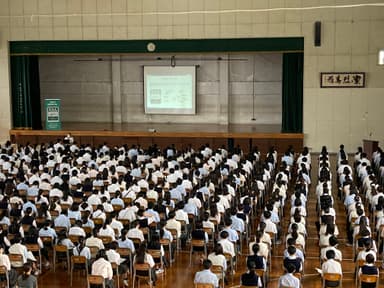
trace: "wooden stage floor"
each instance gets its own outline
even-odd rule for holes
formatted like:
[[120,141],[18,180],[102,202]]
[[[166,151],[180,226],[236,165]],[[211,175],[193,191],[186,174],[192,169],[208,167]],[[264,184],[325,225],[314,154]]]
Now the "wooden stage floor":
[[279,151],[284,151],[290,144],[297,150],[302,149],[304,135],[301,133],[281,133],[281,125],[265,125],[261,124],[249,125],[232,125],[198,124],[138,123],[126,123],[122,124],[104,123],[84,123],[64,122],[61,130],[44,130],[10,129],[10,138],[13,143],[23,144],[30,143],[35,144],[53,141],[70,133],[79,144],[88,144],[96,146],[105,142],[110,145],[134,144],[138,144],[145,148],[155,143],[161,147],[165,147],[172,143],[179,149],[189,146],[198,147],[204,144],[209,143],[212,147],[216,147],[232,145],[239,145],[246,151],[251,147],[257,145],[261,151],[267,150],[271,146],[279,147]]

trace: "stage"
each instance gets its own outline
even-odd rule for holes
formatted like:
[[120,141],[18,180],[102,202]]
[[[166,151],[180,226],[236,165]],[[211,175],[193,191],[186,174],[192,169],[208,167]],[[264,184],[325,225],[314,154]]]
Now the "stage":
[[111,146],[125,144],[130,145],[135,144],[140,145],[144,148],[156,143],[159,147],[163,148],[174,143],[177,149],[182,149],[190,145],[195,148],[207,143],[214,148],[223,146],[227,147],[240,145],[244,152],[248,152],[252,146],[258,146],[260,151],[266,152],[270,146],[275,146],[281,154],[290,145],[294,146],[295,151],[300,151],[303,146],[304,133],[280,133],[281,125],[265,125],[261,124],[249,125],[232,125],[198,124],[136,123],[113,124],[111,123],[74,123],[67,122],[62,124],[62,130],[44,130],[10,129],[10,138],[13,143],[22,144],[30,143],[34,144],[47,143],[64,137],[70,133],[78,144],[88,144],[95,146],[106,143]]

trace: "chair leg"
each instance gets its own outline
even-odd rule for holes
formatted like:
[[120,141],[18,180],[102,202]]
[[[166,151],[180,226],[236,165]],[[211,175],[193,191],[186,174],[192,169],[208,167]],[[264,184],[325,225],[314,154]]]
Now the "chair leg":
[[72,287],[73,283],[73,267],[71,267],[70,280],[70,287]]
[[192,264],[192,248],[191,246],[190,253],[190,258],[189,256],[190,260],[189,258],[190,262],[189,260],[190,264],[189,262],[190,267]]
[[56,253],[54,250],[53,257],[53,269],[55,273],[56,271]]

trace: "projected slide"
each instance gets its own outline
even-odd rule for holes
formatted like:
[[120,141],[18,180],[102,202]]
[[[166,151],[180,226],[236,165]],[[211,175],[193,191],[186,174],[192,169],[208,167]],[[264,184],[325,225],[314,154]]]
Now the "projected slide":
[[144,66],[144,81],[145,113],[152,114],[195,114],[195,75],[196,71],[195,66],[179,66],[175,67],[165,66]]

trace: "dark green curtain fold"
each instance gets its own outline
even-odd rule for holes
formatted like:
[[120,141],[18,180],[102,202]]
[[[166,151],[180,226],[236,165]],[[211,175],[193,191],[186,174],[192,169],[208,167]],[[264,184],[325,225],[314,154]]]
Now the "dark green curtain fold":
[[303,127],[303,53],[283,53],[283,64],[282,99],[282,133],[302,133]]
[[41,115],[40,98],[39,75],[39,67],[38,56],[11,56],[11,78],[12,100],[13,128],[34,129],[41,129]]

